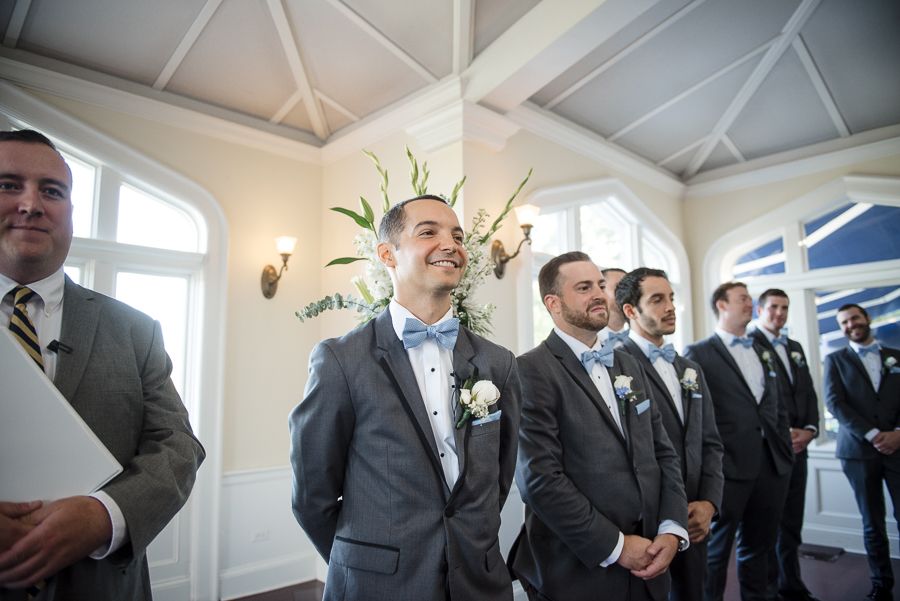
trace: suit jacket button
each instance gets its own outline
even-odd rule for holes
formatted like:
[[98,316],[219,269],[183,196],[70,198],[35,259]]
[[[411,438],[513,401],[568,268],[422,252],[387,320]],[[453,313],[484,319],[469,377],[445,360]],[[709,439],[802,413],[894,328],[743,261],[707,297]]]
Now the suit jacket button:
[[455,510],[452,506],[448,506],[445,510],[445,516],[449,518],[453,516],[455,514]]

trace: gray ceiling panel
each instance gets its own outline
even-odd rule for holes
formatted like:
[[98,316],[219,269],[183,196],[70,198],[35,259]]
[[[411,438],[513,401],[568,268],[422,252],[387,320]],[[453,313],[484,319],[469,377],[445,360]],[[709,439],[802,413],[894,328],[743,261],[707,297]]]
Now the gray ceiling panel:
[[312,133],[313,129],[309,115],[302,100],[301,100],[288,112],[282,120],[282,123],[308,132]]
[[855,133],[900,122],[900,3],[896,0],[823,0],[801,33],[849,129]]
[[295,84],[265,0],[252,0],[244,2],[223,1],[170,81],[167,90],[231,108],[267,119],[271,118],[297,89]]
[[204,0],[157,0],[153,2],[124,2],[120,0],[92,0],[88,2],[76,2],[69,0],[32,0],[18,46],[23,49],[83,66],[145,84],[153,84],[206,1]]
[[12,13],[15,6],[15,3],[11,1],[0,2],[0,36],[7,32]]
[[789,48],[781,58],[739,115],[727,134],[745,158],[749,159],[804,146],[837,137],[838,132],[793,48]]
[[323,103],[323,108],[328,125],[332,131],[336,131],[352,123],[353,121],[343,114],[326,103]]
[[706,161],[701,168],[700,172],[729,165],[737,162],[737,159],[721,142],[716,145]]
[[662,166],[664,168],[678,175],[684,172],[687,168],[693,156],[695,151],[685,153]]
[[473,56],[476,56],[530,10],[540,2],[540,0],[472,0],[475,5]]

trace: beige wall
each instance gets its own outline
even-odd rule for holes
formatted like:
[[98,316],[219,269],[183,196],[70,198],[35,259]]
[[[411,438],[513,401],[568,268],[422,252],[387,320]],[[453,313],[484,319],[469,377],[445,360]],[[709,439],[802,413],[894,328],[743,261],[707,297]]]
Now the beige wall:
[[[706,329],[708,302],[703,290],[702,271],[707,252],[715,242],[733,230],[844,175],[900,176],[900,154],[890,157],[854,164],[799,177],[722,194],[688,200],[684,204],[684,241],[692,270],[692,283],[695,338],[699,339],[710,334]],[[773,230],[782,224],[773,223]]]

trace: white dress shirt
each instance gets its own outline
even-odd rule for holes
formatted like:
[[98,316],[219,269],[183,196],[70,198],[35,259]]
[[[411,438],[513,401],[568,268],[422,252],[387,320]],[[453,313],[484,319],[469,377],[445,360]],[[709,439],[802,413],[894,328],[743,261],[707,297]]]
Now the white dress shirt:
[[[877,392],[880,386],[881,378],[881,366],[880,346],[876,341],[869,346],[873,346],[879,349],[879,353],[867,353],[864,355],[860,354],[860,349],[865,347],[852,341],[848,342],[852,350],[857,353],[866,370],[874,389]],[[873,428],[865,434],[865,438],[870,442],[881,431],[877,428]]]
[[[595,361],[592,366],[591,379],[610,411],[620,431],[625,435],[622,427],[619,409],[615,400],[615,395],[608,371],[599,361]],[[582,353],[586,351],[600,351],[603,345],[599,336],[593,346],[589,347],[582,342],[562,331],[558,327],[554,327],[554,332],[569,346],[580,362]],[[673,520],[663,520],[658,530],[658,534],[672,534],[685,542],[684,551],[689,543],[688,532]],[[617,562],[624,547],[624,535],[620,530],[617,544],[612,552],[599,566],[607,567]]]
[[[661,378],[670,394],[675,405],[682,424],[684,423],[684,415],[683,400],[681,394],[681,388],[677,373],[673,364],[668,362],[662,356],[657,356],[652,365]],[[651,348],[658,348],[654,343],[639,335],[634,330],[630,330],[629,335],[630,339],[634,342],[649,359]]]
[[[36,293],[26,305],[28,316],[35,327],[42,350],[42,358],[45,373],[52,382],[56,376],[57,354],[47,349],[47,345],[52,341],[59,340],[61,332],[64,298],[65,274],[62,266],[58,271],[43,280],[32,283],[26,286]],[[90,495],[102,503],[110,516],[113,533],[109,546],[104,546],[94,551],[90,556],[95,559],[102,559],[119,548],[130,539],[124,516],[115,501],[105,492],[99,491]],[[20,284],[0,273],[0,312],[3,316],[2,323],[7,326],[12,318],[14,298],[10,293]]]
[[765,391],[765,380],[766,376],[762,361],[753,348],[746,348],[741,344],[732,345],[732,340],[737,337],[718,327],[714,331],[720,338],[736,362],[757,403],[761,401]]
[[[422,397],[425,404],[429,420],[439,453],[442,467],[448,485],[452,489],[459,475],[460,470],[454,435],[454,427],[451,403],[451,386],[456,383],[451,375],[453,368],[453,352],[442,345],[433,337],[426,337],[422,344],[406,350]],[[395,332],[401,340],[407,318],[417,319],[410,311],[392,299],[390,305],[390,314]],[[452,318],[452,307],[444,316],[434,324],[426,325],[436,325]]]

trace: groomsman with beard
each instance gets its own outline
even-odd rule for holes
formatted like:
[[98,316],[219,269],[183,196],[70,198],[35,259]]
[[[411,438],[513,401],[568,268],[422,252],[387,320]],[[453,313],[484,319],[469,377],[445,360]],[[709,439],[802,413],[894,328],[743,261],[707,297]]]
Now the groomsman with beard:
[[627,272],[619,268],[608,268],[601,271],[602,275],[606,280],[606,293],[609,300],[609,319],[607,324],[599,333],[600,340],[605,345],[609,340],[613,340],[613,348],[620,350],[623,348],[624,341],[628,339],[628,322],[624,315],[616,304],[616,291],[618,283]]
[[706,579],[707,539],[711,523],[721,503],[723,482],[722,466],[723,446],[716,427],[712,400],[700,365],[679,356],[671,343],[666,344],[664,337],[673,334],[676,329],[674,293],[664,270],[639,268],[624,276],[618,283],[616,290],[616,303],[630,324],[629,338],[624,341],[623,350],[637,359],[647,375],[651,396],[658,406],[664,427],[679,457],[688,505],[690,547],[682,553],[677,554],[671,565],[672,587],[669,597],[672,601],[702,601],[703,585]]

